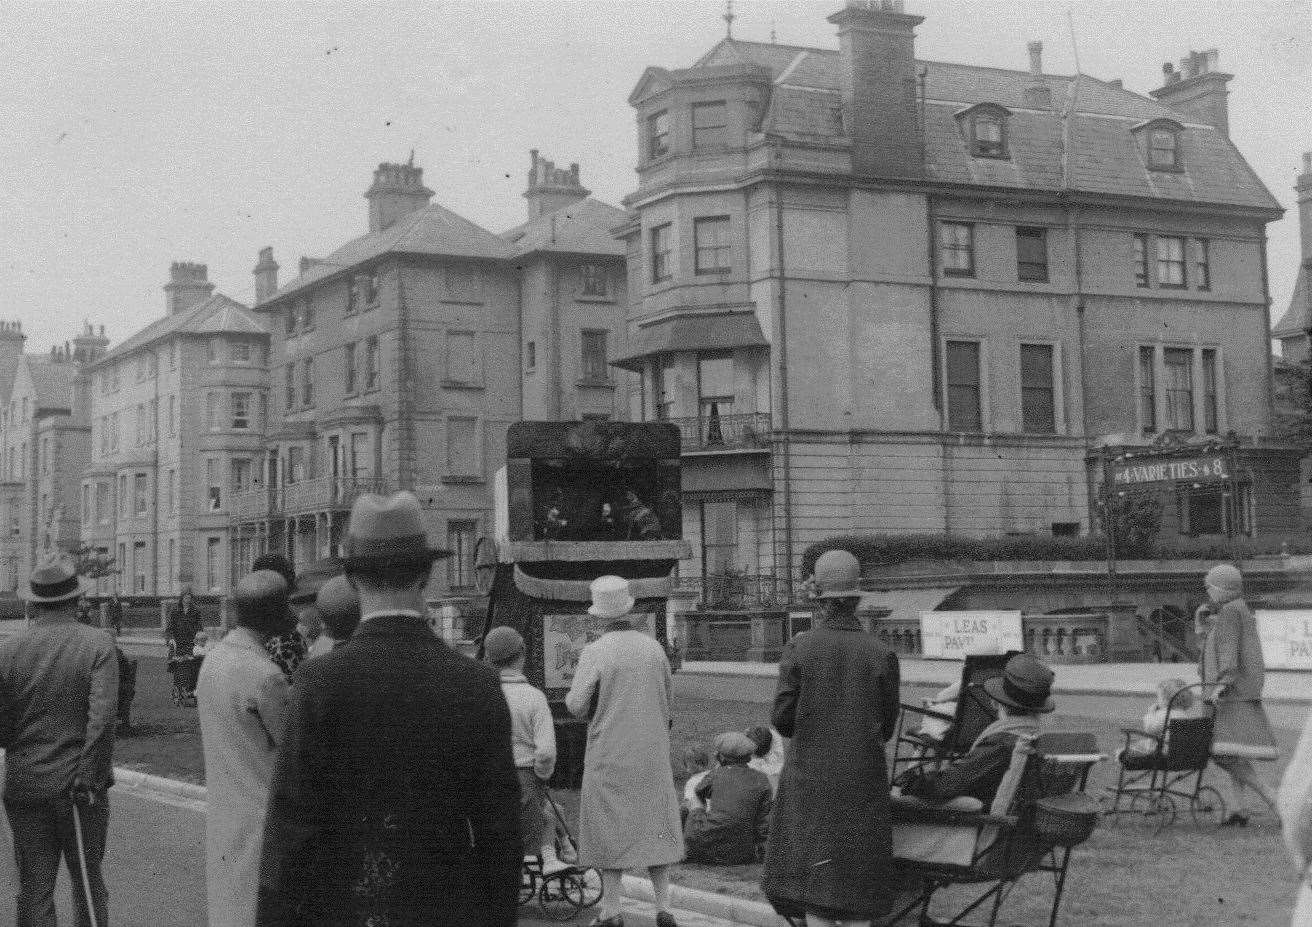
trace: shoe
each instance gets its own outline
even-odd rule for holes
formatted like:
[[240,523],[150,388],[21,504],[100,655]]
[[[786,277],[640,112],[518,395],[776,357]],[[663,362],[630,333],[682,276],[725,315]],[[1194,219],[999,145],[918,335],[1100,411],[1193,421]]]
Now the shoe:
[[676,920],[668,911],[659,911],[655,917],[656,927],[678,927]]
[[624,927],[624,920],[622,914],[606,918],[596,917],[589,925],[589,927]]
[[1246,827],[1249,823],[1249,819],[1248,815],[1235,812],[1230,814],[1221,824],[1222,827]]

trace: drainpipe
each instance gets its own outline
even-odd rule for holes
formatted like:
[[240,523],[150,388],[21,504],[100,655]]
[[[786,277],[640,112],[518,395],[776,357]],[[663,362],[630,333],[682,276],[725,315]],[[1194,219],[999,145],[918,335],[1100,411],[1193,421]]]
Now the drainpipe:
[[[159,382],[161,374],[159,353],[153,353],[155,368],[152,429],[154,438],[153,449],[152,480],[153,484],[152,503],[152,594],[159,597],[159,555],[160,549],[159,508],[160,453],[159,412]],[[229,551],[230,572],[229,585],[231,589],[232,571],[232,541],[230,536]]]
[[929,315],[931,346],[930,354],[932,383],[931,389],[934,408],[940,413],[940,429],[945,427],[942,388],[940,345],[940,324],[939,289],[937,285],[937,266],[938,256],[936,235],[935,200],[933,196],[926,194],[927,235],[927,254],[929,277]]
[[[779,320],[779,342],[778,346],[780,390],[779,404],[782,439],[780,446],[783,457],[785,592],[791,602],[794,588],[792,568],[794,563],[791,464],[787,342],[787,321],[785,292],[786,282],[783,209],[780,182],[776,180],[773,187],[774,201],[778,283],[776,295],[776,309]],[[776,148],[776,159],[780,156]]]
[[[1263,331],[1267,334],[1264,366],[1266,401],[1268,410],[1274,410],[1274,377],[1272,351],[1270,345],[1271,319],[1271,300],[1268,265],[1268,239],[1265,227],[1259,243],[1262,293],[1263,301]],[[1218,397],[1218,402],[1223,402],[1225,397]],[[1308,343],[1312,346],[1312,340]]]

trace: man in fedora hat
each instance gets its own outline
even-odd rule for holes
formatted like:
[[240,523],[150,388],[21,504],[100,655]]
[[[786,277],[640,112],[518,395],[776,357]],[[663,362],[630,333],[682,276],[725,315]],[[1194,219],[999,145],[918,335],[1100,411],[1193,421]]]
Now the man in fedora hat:
[[265,649],[266,640],[284,625],[288,591],[282,576],[264,569],[241,578],[230,597],[238,622],[202,663],[197,689],[198,709],[209,795],[206,822],[206,879],[210,927],[250,927],[254,924],[262,833],[276,749],[283,736],[290,705],[290,687],[284,675]]
[[[55,924],[54,892],[61,856],[69,867],[79,925],[91,924],[86,895],[90,894],[97,924],[107,924],[107,894],[101,871],[108,824],[107,790],[112,783],[112,755],[117,704],[118,663],[111,635],[76,622],[76,601],[84,588],[71,559],[54,551],[40,561],[20,595],[32,608],[33,622],[28,629],[0,643],[0,702],[0,712],[13,720],[0,731],[0,746],[6,749],[4,803],[12,831],[19,880],[16,923],[21,926]],[[84,852],[78,857],[78,827]]]
[[940,771],[914,769],[902,782],[902,794],[926,799],[943,801],[961,796],[975,797],[988,807],[995,795],[1008,768],[1017,738],[1038,735],[1040,716],[1054,710],[1051,688],[1054,676],[1053,671],[1031,654],[1021,652],[1008,660],[1003,675],[985,680],[983,689],[999,706],[999,717],[980,734],[966,755]]
[[891,904],[890,873],[892,846],[888,781],[884,745],[893,736],[899,709],[899,665],[895,653],[864,631],[855,613],[861,596],[859,563],[848,551],[828,551],[817,560],[811,582],[824,615],[820,625],[788,642],[782,655],[772,717],[774,728],[790,739],[778,787],[762,879],[763,892],[781,915],[807,919],[808,925],[865,924],[887,912]]
[[411,492],[399,492],[388,498],[366,494],[354,504],[343,549],[346,576],[360,597],[361,623],[346,645],[304,664],[295,680],[291,720],[279,750],[265,828],[257,924],[329,927],[374,923],[400,927],[509,927],[515,923],[521,858],[518,780],[512,755],[510,714],[495,671],[452,650],[429,630],[423,593],[433,561],[450,555],[429,545],[418,500]]

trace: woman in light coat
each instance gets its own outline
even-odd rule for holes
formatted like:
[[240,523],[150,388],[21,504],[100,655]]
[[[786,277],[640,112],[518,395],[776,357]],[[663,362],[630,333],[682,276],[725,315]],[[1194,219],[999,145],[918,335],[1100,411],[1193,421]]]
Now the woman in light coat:
[[1202,638],[1200,653],[1200,680],[1204,683],[1216,683],[1220,686],[1206,696],[1217,707],[1212,761],[1229,775],[1232,785],[1231,813],[1222,824],[1226,826],[1245,826],[1248,822],[1245,792],[1252,789],[1273,812],[1276,808],[1276,796],[1253,767],[1252,759],[1276,760],[1276,744],[1261,702],[1265,667],[1255,620],[1243,598],[1242,573],[1231,564],[1220,564],[1206,573],[1205,582],[1210,602],[1199,609],[1195,617],[1198,632]]
[[1294,754],[1285,770],[1278,794],[1278,803],[1284,841],[1292,859],[1300,874],[1300,887],[1290,927],[1312,927],[1312,885],[1309,881],[1309,871],[1312,867],[1312,714],[1310,714]]
[[579,866],[601,869],[604,889],[599,916],[593,922],[594,927],[623,927],[621,877],[625,869],[646,868],[654,885],[657,927],[677,927],[669,908],[668,866],[683,859],[684,843],[670,758],[672,675],[664,649],[653,637],[635,629],[627,619],[635,604],[626,579],[607,575],[592,582],[590,614],[610,622],[600,638],[583,648],[565,706],[577,717],[590,719],[580,805]]

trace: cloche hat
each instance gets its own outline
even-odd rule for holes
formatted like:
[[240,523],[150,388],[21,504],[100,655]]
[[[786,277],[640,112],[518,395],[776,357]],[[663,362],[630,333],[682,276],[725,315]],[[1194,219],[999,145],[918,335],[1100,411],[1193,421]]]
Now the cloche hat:
[[345,541],[343,560],[346,568],[398,566],[422,566],[452,555],[450,550],[430,548],[418,498],[410,491],[399,491],[386,498],[375,494],[364,494],[357,499],[352,509]]
[[1212,567],[1205,576],[1205,584],[1215,587],[1229,593],[1239,594],[1243,592],[1243,581],[1241,571],[1231,564],[1223,563]]
[[629,581],[619,576],[607,575],[598,578],[591,583],[590,589],[592,604],[588,609],[588,614],[605,619],[617,619],[630,613],[637,602],[631,594]]
[[523,638],[515,629],[508,626],[498,626],[489,630],[484,639],[484,655],[489,662],[498,663],[509,661],[525,651],[525,643]]
[[20,598],[26,601],[39,604],[53,604],[77,598],[86,591],[73,562],[68,556],[57,551],[53,551],[43,556],[37,564],[28,581],[20,591]]
[[859,587],[860,567],[856,557],[846,550],[832,550],[824,553],[817,559],[814,570],[813,579],[820,590],[816,598],[825,599],[860,597],[861,593]]
[[1006,663],[1003,675],[987,679],[983,685],[986,693],[997,702],[1026,712],[1045,713],[1053,711],[1055,706],[1051,694],[1054,672],[1030,653],[1021,653],[1010,658]]

